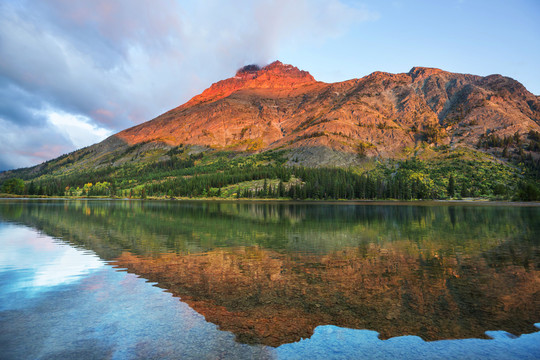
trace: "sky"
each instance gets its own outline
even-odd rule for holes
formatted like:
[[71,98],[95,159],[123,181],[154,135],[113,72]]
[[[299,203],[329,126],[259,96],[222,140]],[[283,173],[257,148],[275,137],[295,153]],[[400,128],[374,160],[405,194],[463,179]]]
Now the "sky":
[[480,75],[501,74],[518,80],[532,93],[540,96],[540,0],[448,0],[444,1],[420,0],[229,0],[80,0],[1,0],[0,5],[0,171],[34,165],[100,141],[117,132],[151,119],[182,104],[215,82],[233,76],[241,66],[252,63],[263,65],[278,60],[310,72],[318,81],[333,82],[362,77],[376,71],[396,73],[408,72],[413,66],[437,67],[447,71]]

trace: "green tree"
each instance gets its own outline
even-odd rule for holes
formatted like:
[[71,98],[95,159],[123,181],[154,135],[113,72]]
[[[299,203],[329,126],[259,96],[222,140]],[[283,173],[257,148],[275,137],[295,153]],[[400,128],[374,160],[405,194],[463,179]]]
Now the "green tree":
[[281,179],[278,185],[277,193],[277,197],[283,197],[285,194],[285,189],[284,184],[282,180]]
[[2,184],[0,192],[10,194],[19,194],[17,195],[23,194],[25,186],[24,182],[22,179],[18,178],[14,178],[7,180]]
[[534,183],[525,181],[521,181],[518,185],[517,197],[519,200],[526,201],[531,201],[540,200],[540,190]]
[[448,186],[447,189],[448,196],[452,198],[454,196],[455,192],[455,180],[453,176],[453,174],[451,174],[449,180]]
[[36,190],[35,186],[34,181],[31,181],[28,189],[28,194],[30,195],[34,195],[36,194]]

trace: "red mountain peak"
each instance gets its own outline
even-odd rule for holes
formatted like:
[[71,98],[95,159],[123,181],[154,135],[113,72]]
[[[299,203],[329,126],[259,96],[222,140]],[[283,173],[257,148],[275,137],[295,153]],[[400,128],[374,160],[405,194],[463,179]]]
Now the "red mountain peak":
[[253,64],[244,66],[237,71],[234,77],[215,83],[201,94],[196,96],[182,106],[187,107],[203,102],[214,101],[226,97],[237,90],[249,88],[254,89],[292,89],[296,87],[311,83],[317,82],[309,72],[300,70],[292,65],[284,64],[279,61],[275,61],[261,68],[259,65]]
[[259,71],[259,75],[269,74],[283,78],[287,78],[298,84],[302,83],[315,82],[315,80],[309,72],[300,70],[296,67],[288,64],[284,64],[279,61],[275,61],[270,64],[264,67]]

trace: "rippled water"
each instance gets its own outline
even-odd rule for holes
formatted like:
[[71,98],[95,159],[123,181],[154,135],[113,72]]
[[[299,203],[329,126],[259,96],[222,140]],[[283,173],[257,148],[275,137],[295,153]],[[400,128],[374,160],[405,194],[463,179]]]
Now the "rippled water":
[[540,208],[508,206],[416,205],[350,205],[263,203],[2,200],[0,204],[0,346],[1,359],[70,358],[460,358],[540,359],[540,315]]

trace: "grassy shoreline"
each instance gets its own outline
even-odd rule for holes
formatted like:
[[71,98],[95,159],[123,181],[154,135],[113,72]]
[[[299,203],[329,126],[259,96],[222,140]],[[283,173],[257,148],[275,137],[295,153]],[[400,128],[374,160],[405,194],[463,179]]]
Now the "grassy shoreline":
[[330,200],[318,199],[313,199],[297,200],[286,198],[270,198],[266,199],[256,198],[230,198],[208,197],[199,197],[195,198],[185,197],[170,198],[166,197],[148,197],[144,199],[138,198],[113,197],[101,196],[62,196],[30,195],[0,194],[0,200],[103,200],[112,200],[155,201],[203,201],[249,203],[284,203],[307,204],[326,204],[333,205],[337,204],[350,205],[420,205],[478,205],[501,206],[525,206],[540,207],[540,202],[529,202],[505,200],[500,200],[484,198],[449,199],[435,200],[424,200],[420,199],[410,200],[387,199],[375,200],[366,199],[364,200],[357,199],[353,200],[347,199]]

